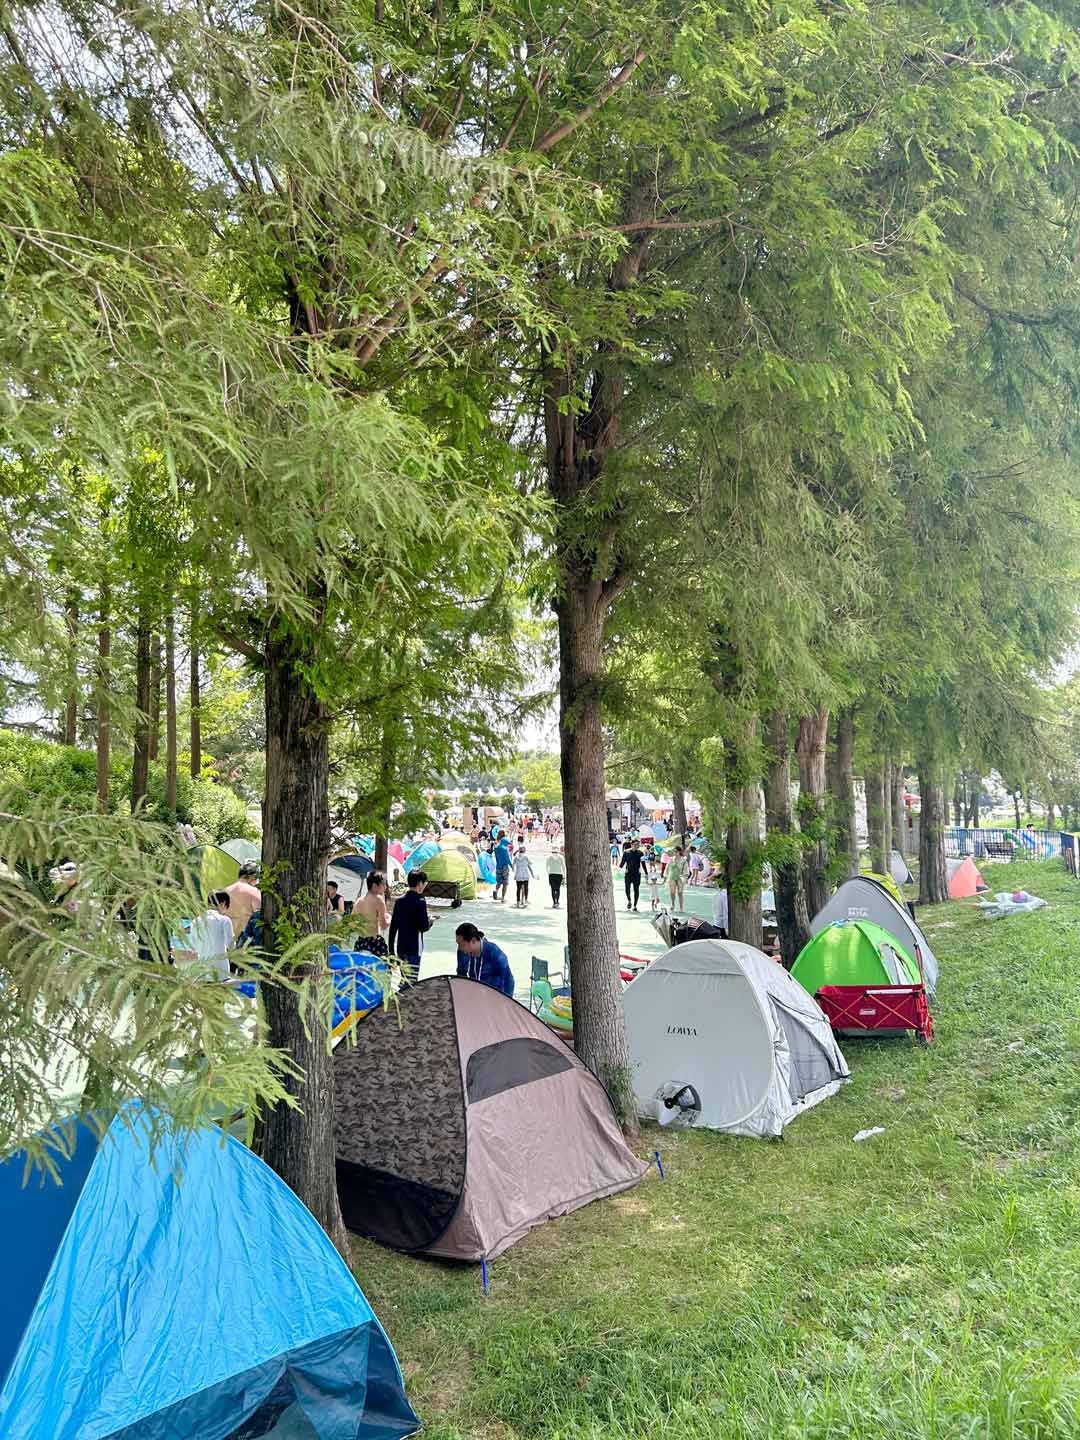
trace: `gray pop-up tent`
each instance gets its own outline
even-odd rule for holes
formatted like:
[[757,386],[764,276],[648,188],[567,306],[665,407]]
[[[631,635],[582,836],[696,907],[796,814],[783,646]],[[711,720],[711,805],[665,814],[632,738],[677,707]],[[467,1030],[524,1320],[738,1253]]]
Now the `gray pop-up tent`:
[[489,987],[463,978],[440,976],[400,992],[397,1006],[371,1013],[358,1030],[355,1048],[339,1047],[335,1059],[335,1138],[339,1198],[347,1228],[397,1249],[469,1261],[494,1258],[538,1224],[636,1184],[648,1167],[627,1148],[607,1093],[592,1071],[526,1008]]
[[778,1136],[794,1117],[836,1092],[849,1073],[826,1017],[806,990],[761,951],[740,942],[711,939],[682,943],[651,963],[624,991],[623,1002],[639,1113],[664,1123],[676,1109],[692,1123],[734,1134],[756,1137]]
[[868,876],[857,876],[843,883],[810,923],[811,936],[815,936],[836,920],[869,920],[895,937],[920,963],[928,995],[934,997],[938,978],[938,964],[922,930],[905,907],[901,906],[882,884]]
[[899,886],[913,883],[913,877],[905,859],[900,850],[893,848],[890,854],[890,875],[894,882]]

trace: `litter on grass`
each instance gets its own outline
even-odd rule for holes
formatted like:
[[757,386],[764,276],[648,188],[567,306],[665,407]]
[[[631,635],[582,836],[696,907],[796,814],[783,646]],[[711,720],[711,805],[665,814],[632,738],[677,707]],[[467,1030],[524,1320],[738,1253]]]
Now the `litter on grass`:
[[996,892],[992,899],[984,899],[979,902],[978,909],[982,918],[995,919],[1019,913],[1027,913],[1047,906],[1048,902],[1025,891]]
[[885,1127],[878,1126],[862,1130],[856,1133],[852,1139],[856,1142],[861,1142],[877,1135],[885,1133]]

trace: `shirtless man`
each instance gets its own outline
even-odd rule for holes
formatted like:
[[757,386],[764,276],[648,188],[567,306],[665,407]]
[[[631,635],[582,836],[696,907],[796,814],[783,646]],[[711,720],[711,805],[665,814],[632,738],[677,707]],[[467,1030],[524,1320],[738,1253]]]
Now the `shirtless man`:
[[356,926],[359,939],[384,939],[389,926],[390,919],[385,899],[387,884],[384,873],[374,870],[367,875],[367,893],[353,905],[352,919]]
[[226,888],[229,898],[228,914],[236,937],[243,931],[252,914],[261,909],[261,892],[254,883],[258,876],[258,866],[253,862],[244,862],[240,867],[238,880]]

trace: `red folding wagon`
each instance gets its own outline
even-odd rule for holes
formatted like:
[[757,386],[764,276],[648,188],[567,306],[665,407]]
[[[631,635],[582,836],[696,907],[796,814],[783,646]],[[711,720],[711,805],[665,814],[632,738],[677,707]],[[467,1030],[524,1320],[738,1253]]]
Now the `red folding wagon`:
[[933,1037],[933,1025],[925,985],[823,986],[816,993],[816,998],[834,1031],[847,1034],[876,1031],[885,1034],[912,1031],[922,1043],[929,1044]]

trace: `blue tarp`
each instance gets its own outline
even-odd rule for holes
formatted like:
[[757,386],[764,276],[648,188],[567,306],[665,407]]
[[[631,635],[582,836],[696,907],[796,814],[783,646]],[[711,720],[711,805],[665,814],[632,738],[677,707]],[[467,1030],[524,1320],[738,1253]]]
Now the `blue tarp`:
[[384,1001],[384,985],[382,981],[387,976],[388,968],[385,962],[364,951],[344,952],[331,947],[328,964],[334,973],[335,997],[335,1009],[331,1028],[334,1035],[339,1034],[344,1024],[355,1015],[361,1018]]
[[[6,1373],[0,1397],[0,1435],[29,1440],[174,1440],[178,1435],[226,1440],[242,1426],[245,1438],[266,1435],[277,1426],[323,1440],[398,1440],[418,1428],[390,1344],[354,1279],[322,1229],[288,1187],[242,1144],[213,1130],[182,1139],[170,1135],[150,1154],[146,1115],[135,1104],[114,1122],[99,1148],[84,1128],[73,1160],[62,1167],[63,1191],[24,1187],[21,1159],[0,1166],[0,1216],[5,1224],[1,1344]],[[11,1320],[22,1332],[11,1347]]]
[[[335,993],[334,1010],[330,1031],[336,1036],[345,1022],[355,1014],[361,1018],[384,1001],[384,987],[379,978],[387,972],[387,964],[366,951],[345,952],[331,945],[328,956],[328,964],[333,974]],[[252,1000],[256,993],[256,981],[246,980],[236,984],[236,991]]]

